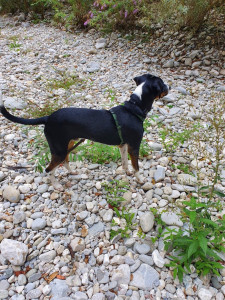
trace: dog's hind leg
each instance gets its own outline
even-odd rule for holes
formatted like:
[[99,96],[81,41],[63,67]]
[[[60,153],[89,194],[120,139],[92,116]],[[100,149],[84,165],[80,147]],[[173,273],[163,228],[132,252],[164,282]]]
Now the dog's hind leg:
[[62,191],[63,189],[62,185],[57,181],[54,175],[55,173],[56,167],[60,164],[65,160],[65,157],[59,156],[52,154],[52,156],[51,161],[49,165],[46,169],[46,172],[50,174],[50,180],[53,187],[58,190]]
[[74,146],[74,140],[71,140],[68,145],[68,151],[64,162],[64,166],[68,171],[69,172],[73,175],[76,175],[77,173],[72,171],[69,165],[69,155],[71,151],[72,151],[79,145],[86,140],[84,139],[80,139]]
[[139,171],[138,159],[139,157],[139,146],[137,149],[132,147],[129,144],[128,146],[128,152],[130,156],[132,165],[134,170],[134,174],[137,180],[140,184],[143,184],[143,178],[140,176]]
[[74,140],[71,140],[68,145],[68,154],[67,154],[64,162],[64,166],[68,171],[69,173],[73,173],[70,167],[69,162],[69,157],[70,149],[73,148],[74,144]]
[[128,151],[127,147],[128,148],[127,144],[126,144],[119,146],[119,148],[121,156],[122,166],[127,175],[131,175],[132,174],[129,170],[128,165]]

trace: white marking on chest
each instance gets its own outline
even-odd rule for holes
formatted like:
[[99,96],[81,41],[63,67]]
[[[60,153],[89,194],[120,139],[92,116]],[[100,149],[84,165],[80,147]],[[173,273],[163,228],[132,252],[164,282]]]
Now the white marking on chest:
[[137,87],[133,93],[134,94],[136,94],[140,99],[141,100],[142,100],[141,96],[142,98],[143,86],[145,83],[144,81],[143,83],[138,86]]

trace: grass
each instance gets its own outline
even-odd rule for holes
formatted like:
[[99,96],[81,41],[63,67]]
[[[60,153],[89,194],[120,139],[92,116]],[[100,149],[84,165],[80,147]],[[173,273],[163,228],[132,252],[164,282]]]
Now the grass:
[[58,79],[52,79],[48,81],[47,86],[50,90],[62,88],[67,90],[70,89],[71,86],[75,86],[83,89],[85,82],[82,78],[81,80],[78,75],[74,74],[68,74],[64,71],[61,71],[57,70],[58,75],[57,78]]
[[21,47],[22,45],[23,44],[19,44],[18,41],[18,36],[12,36],[8,38],[10,39],[9,40],[12,42],[9,44],[9,48],[12,49],[17,49]]

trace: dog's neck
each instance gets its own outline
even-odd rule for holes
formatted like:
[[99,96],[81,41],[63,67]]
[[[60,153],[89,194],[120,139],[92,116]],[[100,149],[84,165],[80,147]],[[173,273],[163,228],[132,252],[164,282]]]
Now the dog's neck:
[[134,94],[131,94],[129,102],[139,107],[143,112],[143,113],[145,116],[146,117],[148,112],[150,111],[145,107],[143,107],[143,102],[139,97],[139,96],[133,93]]
[[141,119],[142,117],[143,121],[146,117],[148,112],[149,111],[145,108],[143,108],[143,104],[139,97],[135,94],[131,94],[130,99],[129,101],[125,101],[124,106],[132,113],[137,116]]

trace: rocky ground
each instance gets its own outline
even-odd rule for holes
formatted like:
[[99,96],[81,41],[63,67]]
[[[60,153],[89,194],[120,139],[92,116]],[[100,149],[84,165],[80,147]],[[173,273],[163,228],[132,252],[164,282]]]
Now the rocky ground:
[[[168,226],[185,227],[179,216],[178,202],[186,199],[191,191],[196,192],[197,180],[195,176],[186,174],[176,166],[180,164],[196,167],[195,153],[190,153],[190,143],[186,142],[172,153],[166,153],[158,133],[158,121],[169,127],[171,132],[179,132],[186,128],[186,121],[192,124],[197,120],[203,124],[207,124],[207,113],[214,100],[213,92],[220,97],[225,90],[224,82],[225,68],[223,60],[225,52],[217,49],[212,42],[213,38],[207,30],[201,33],[201,37],[204,42],[200,45],[195,37],[187,36],[183,33],[172,33],[159,28],[155,37],[146,43],[140,38],[131,41],[129,35],[123,37],[116,32],[104,37],[94,31],[69,33],[41,24],[34,25],[28,22],[21,22],[23,15],[15,20],[1,17],[0,54],[1,63],[0,76],[0,84],[4,94],[5,105],[18,115],[27,115],[49,102],[50,105],[74,105],[79,107],[106,108],[127,100],[135,85],[132,79],[136,76],[148,72],[159,76],[172,87],[170,94],[155,104],[151,114],[159,116],[154,120],[150,120],[145,137],[152,149],[148,156],[140,160],[140,172],[145,179],[144,185],[139,185],[132,176],[127,178],[122,172],[120,163],[111,162],[101,165],[86,160],[73,162],[71,167],[77,170],[77,175],[68,175],[63,167],[56,172],[64,188],[63,193],[53,189],[44,173],[35,172],[31,159],[38,150],[28,145],[37,134],[33,127],[26,131],[24,127],[11,123],[0,115],[0,250],[0,299],[47,299],[58,300],[75,299],[79,300],[92,299],[96,300],[111,299],[189,299],[210,299],[223,300],[225,295],[225,268],[220,270],[220,276],[199,277],[193,267],[191,274],[185,275],[182,284],[178,279],[174,280],[171,270],[164,265],[170,261],[163,248],[163,239],[153,244],[151,238],[157,235],[157,222],[149,208],[156,208],[162,219]],[[134,213],[133,221],[136,225],[129,231],[129,238],[122,239],[120,235],[110,240],[111,221],[116,218],[118,224],[117,229],[124,225],[108,204],[103,183],[113,179],[128,181],[129,189],[124,195],[127,211]],[[200,178],[203,183],[212,181],[213,169],[208,159],[201,159]],[[55,83],[78,75],[80,78],[66,88],[59,87]],[[221,181],[218,187],[224,191],[225,187],[224,161],[221,161]],[[218,216],[221,212],[214,211],[214,215]],[[175,166],[171,169],[171,160]]]

